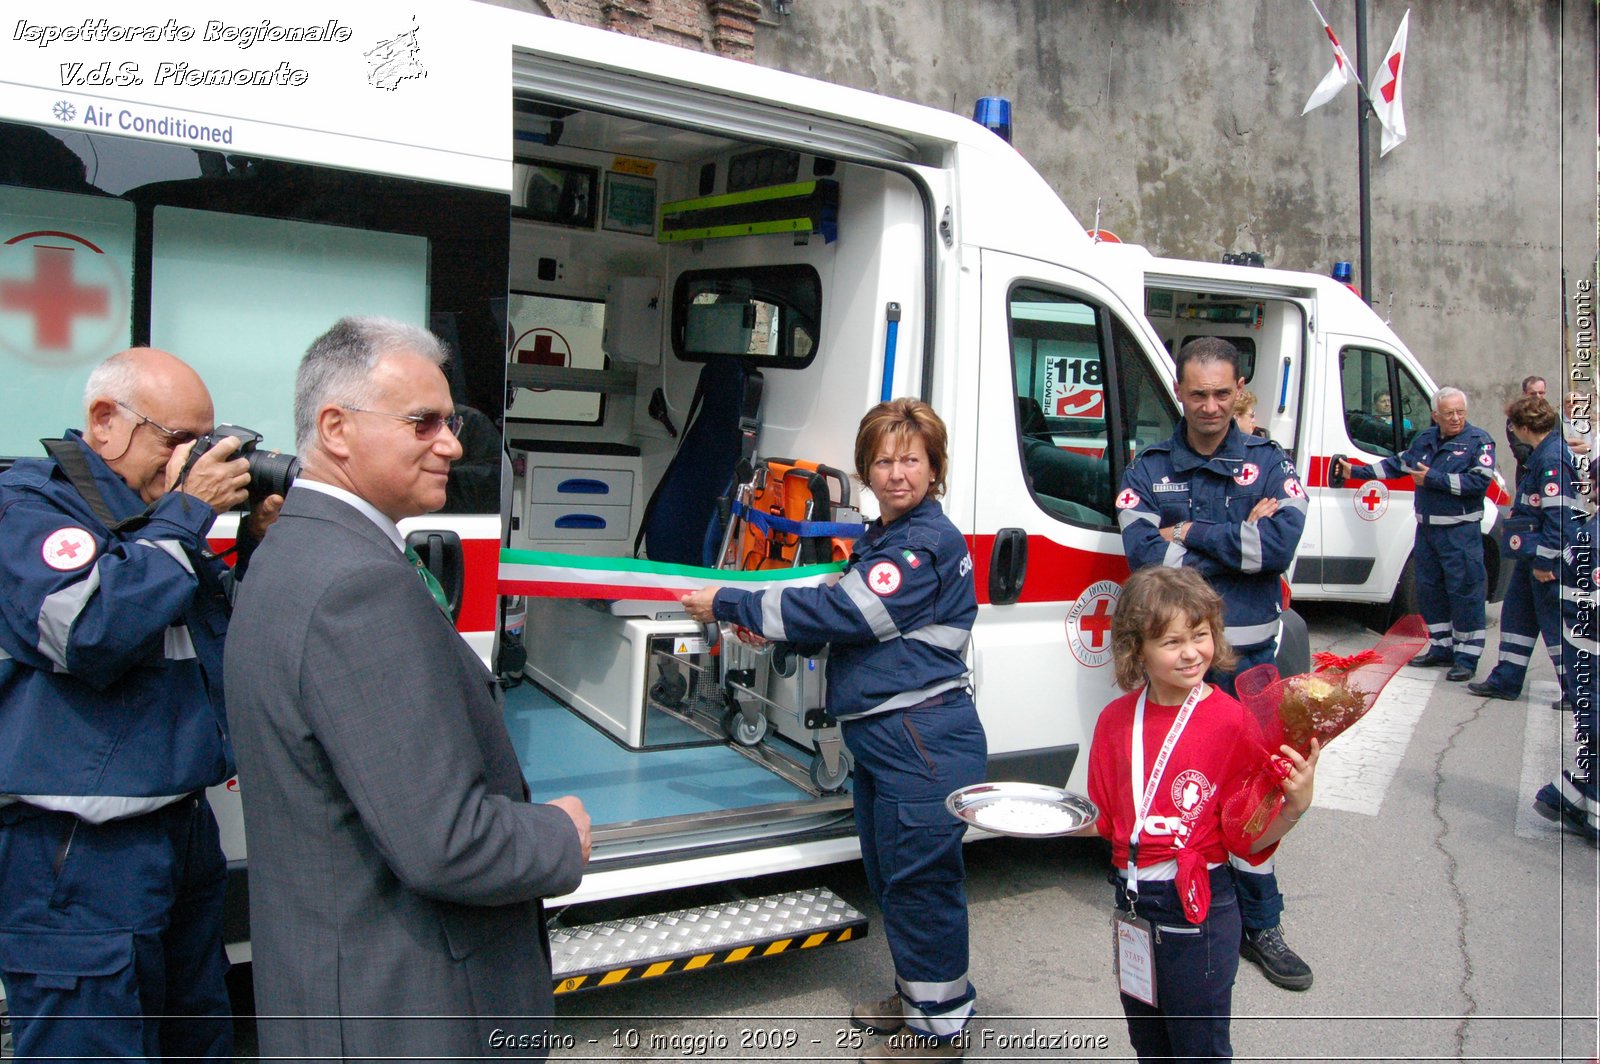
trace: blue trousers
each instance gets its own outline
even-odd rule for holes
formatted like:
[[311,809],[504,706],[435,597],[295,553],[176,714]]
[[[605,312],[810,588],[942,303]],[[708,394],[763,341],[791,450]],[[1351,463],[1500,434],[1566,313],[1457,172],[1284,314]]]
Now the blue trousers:
[[960,1033],[972,1014],[975,992],[968,978],[968,925],[962,847],[965,825],[950,814],[943,804],[949,792],[986,779],[987,742],[971,698],[963,694],[937,705],[917,707],[842,722],[842,734],[855,762],[852,779],[855,815],[868,884],[880,909],[909,1028],[918,1033],[946,1039]]
[[1536,642],[1542,637],[1552,660],[1563,694],[1570,698],[1574,695],[1569,689],[1563,651],[1560,581],[1543,582],[1533,579],[1531,562],[1518,559],[1513,570],[1502,608],[1500,624],[1499,660],[1484,682],[1514,695],[1521,692]]
[[[1271,857],[1263,864],[1254,866],[1230,856],[1229,866],[1236,882],[1238,911],[1244,927],[1253,930],[1264,930],[1280,925],[1284,903]],[[1238,675],[1253,667],[1274,662],[1276,653],[1276,641],[1245,648],[1234,648],[1239,662],[1231,673],[1222,673],[1212,669],[1206,679],[1232,696],[1238,696],[1234,684]]]
[[1412,558],[1414,586],[1420,611],[1430,633],[1428,656],[1474,671],[1483,652],[1486,633],[1487,576],[1480,530],[1476,522],[1453,525],[1418,525]]
[[233,1060],[231,1008],[224,978],[228,965],[222,943],[222,906],[226,869],[214,816],[204,797],[197,795],[142,816],[97,825],[18,803],[0,808],[0,970],[12,1019],[17,1059],[111,1057],[156,1060],[179,1057],[226,1062]]
[[[1239,963],[1240,918],[1234,892],[1234,883],[1226,865],[1211,870],[1211,902],[1206,921],[1197,926],[1186,922],[1174,881],[1140,882],[1134,914],[1153,922],[1157,1007],[1126,995],[1120,995],[1130,1039],[1140,1060],[1229,1060],[1233,1055],[1230,1036],[1231,996]],[[1126,912],[1130,907],[1122,879],[1113,872],[1117,908]]]

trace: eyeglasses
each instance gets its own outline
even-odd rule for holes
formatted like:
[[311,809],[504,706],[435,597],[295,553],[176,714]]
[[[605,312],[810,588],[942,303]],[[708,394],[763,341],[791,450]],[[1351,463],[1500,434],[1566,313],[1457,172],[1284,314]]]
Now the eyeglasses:
[[173,430],[166,427],[119,400],[115,400],[116,404],[140,420],[139,425],[149,425],[156,431],[166,445],[173,447],[181,446],[198,439],[200,434],[186,430]]
[[456,414],[442,414],[436,411],[419,414],[400,414],[355,407],[347,406],[343,408],[351,411],[370,413],[412,423],[418,440],[430,440],[438,434],[441,428],[448,428],[452,435],[459,436],[463,423],[463,416]]

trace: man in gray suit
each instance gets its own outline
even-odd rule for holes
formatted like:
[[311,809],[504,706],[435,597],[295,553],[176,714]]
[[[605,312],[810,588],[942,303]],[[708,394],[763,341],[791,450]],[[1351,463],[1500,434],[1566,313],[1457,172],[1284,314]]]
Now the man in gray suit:
[[250,848],[250,907],[260,1050],[263,1057],[483,1057],[511,1045],[521,1055],[548,1045],[553,993],[541,898],[575,889],[589,854],[589,817],[575,796],[533,805],[504,724],[498,686],[407,559],[395,522],[441,508],[451,463],[462,455],[439,343],[428,331],[382,319],[346,317],[313,343],[299,367],[295,399],[297,444],[305,464],[272,535],[258,552],[230,629],[224,669]]

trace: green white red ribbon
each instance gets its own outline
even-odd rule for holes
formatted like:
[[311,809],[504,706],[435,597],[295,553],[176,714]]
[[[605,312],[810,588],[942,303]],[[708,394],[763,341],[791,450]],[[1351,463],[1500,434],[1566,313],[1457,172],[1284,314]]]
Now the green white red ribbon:
[[597,599],[635,599],[676,602],[684,595],[708,586],[731,586],[751,592],[779,586],[789,587],[812,586],[834,582],[843,570],[843,563],[829,563],[782,569],[735,571],[616,557],[598,557],[548,552],[501,549],[497,592],[503,596],[555,597]]

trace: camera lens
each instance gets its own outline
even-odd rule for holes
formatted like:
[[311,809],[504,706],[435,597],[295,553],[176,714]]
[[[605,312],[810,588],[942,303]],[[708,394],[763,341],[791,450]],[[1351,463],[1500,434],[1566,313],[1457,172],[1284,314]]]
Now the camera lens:
[[261,499],[275,494],[284,495],[300,472],[301,464],[297,456],[292,454],[263,452],[253,449],[245,456],[248,463],[250,478],[249,492],[253,499]]

